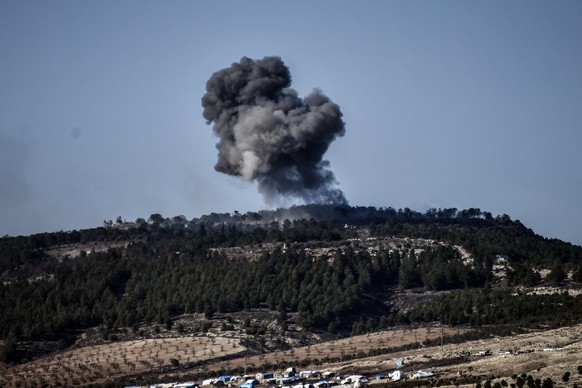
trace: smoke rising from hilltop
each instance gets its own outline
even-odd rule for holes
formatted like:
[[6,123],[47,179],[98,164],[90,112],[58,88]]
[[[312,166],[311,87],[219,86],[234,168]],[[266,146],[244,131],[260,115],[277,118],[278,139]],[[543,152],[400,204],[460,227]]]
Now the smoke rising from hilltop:
[[266,57],[257,61],[244,57],[239,62],[214,73],[206,83],[206,94],[202,97],[203,115],[209,124],[213,122],[213,131],[220,140],[217,144],[218,158],[215,168],[219,172],[241,177],[248,181],[258,181],[259,190],[267,203],[274,204],[283,199],[298,199],[308,203],[325,203],[344,204],[348,202],[340,189],[327,161],[322,158],[331,143],[346,132],[339,107],[319,90],[315,90],[304,99],[300,98],[295,90],[291,89],[291,76],[289,70],[279,57]]

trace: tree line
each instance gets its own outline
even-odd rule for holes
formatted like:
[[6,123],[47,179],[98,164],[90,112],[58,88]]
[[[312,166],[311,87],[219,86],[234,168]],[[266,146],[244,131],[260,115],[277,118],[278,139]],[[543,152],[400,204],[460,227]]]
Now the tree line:
[[[492,304],[486,297],[478,298],[472,289],[490,287],[493,281],[491,270],[497,256],[504,256],[511,265],[506,279],[510,285],[529,285],[541,282],[532,266],[540,265],[552,268],[551,281],[559,285],[568,270],[574,270],[574,280],[582,281],[582,248],[556,240],[546,240],[507,216],[495,217],[478,209],[459,211],[455,209],[430,210],[423,214],[409,210],[314,206],[290,209],[295,212],[314,214],[319,218],[290,220],[282,218],[291,210],[240,214],[213,214],[189,221],[184,217],[165,218],[158,214],[138,220],[129,227],[120,220],[102,227],[80,231],[49,233],[0,239],[0,268],[7,281],[0,286],[0,337],[5,338],[49,338],[100,325],[107,330],[123,327],[135,327],[142,322],[164,324],[177,314],[196,312],[208,315],[264,307],[280,311],[283,318],[287,312],[297,312],[301,326],[335,332],[339,330],[365,330],[386,325],[435,319],[450,323],[483,324],[494,321],[486,313],[469,314],[469,299],[479,307]],[[305,252],[303,243],[312,241],[331,242],[357,237],[356,231],[345,224],[367,228],[373,236],[393,236],[432,239],[444,242],[418,253],[405,247],[399,250],[380,249],[374,256],[366,251],[354,251],[348,244],[329,257],[315,258]],[[371,312],[370,305],[379,305],[394,286],[404,289],[422,287],[429,290],[470,290],[450,295],[461,300],[445,299],[437,306],[449,306],[447,312],[431,305],[404,315],[394,315],[389,307]],[[72,244],[93,241],[126,241],[128,248],[114,248],[101,252],[88,252],[60,261],[47,255],[45,250],[55,245]],[[279,243],[278,248],[253,261],[234,260],[209,248],[270,243]],[[524,295],[519,301],[524,316],[530,316],[533,303]],[[474,257],[470,263],[464,261],[455,245],[463,246]],[[30,280],[33,273],[51,273],[53,278]],[[552,310],[531,319],[553,319]],[[578,304],[566,299],[559,302],[576,310]],[[337,218],[323,219],[331,214]]]

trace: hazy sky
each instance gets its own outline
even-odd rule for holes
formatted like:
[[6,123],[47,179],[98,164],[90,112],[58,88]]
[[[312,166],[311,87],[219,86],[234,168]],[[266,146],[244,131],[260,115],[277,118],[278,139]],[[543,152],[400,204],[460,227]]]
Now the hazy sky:
[[1,0],[0,5],[0,236],[94,227],[118,216],[130,221],[156,212],[168,217],[182,215],[190,218],[213,212],[253,211],[267,208],[255,185],[215,172],[217,140],[202,116],[201,100],[209,76],[246,56],[256,59],[279,55],[292,72],[293,86],[303,97],[318,87],[341,107],[347,133],[332,144],[326,156],[350,204],[425,210],[432,207],[480,208],[496,215],[505,213],[541,234],[582,245],[582,1],[144,1],[43,1]]

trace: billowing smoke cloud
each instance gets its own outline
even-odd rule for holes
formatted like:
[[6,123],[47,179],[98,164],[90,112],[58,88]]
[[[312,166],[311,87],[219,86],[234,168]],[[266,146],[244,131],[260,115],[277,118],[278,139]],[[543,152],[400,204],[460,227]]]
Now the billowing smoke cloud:
[[213,130],[220,139],[216,146],[218,150],[218,161],[215,167],[217,171],[236,176],[240,176],[249,181],[256,181],[267,203],[274,204],[283,199],[299,199],[306,203],[326,203],[345,204],[346,200],[326,160],[322,158],[332,141],[346,133],[340,108],[319,90],[315,90],[302,100],[294,89],[290,89],[291,77],[289,70],[279,57],[266,57],[257,61],[243,56],[242,60],[213,74],[206,84],[206,94],[202,97],[203,114],[208,123],[214,123]]

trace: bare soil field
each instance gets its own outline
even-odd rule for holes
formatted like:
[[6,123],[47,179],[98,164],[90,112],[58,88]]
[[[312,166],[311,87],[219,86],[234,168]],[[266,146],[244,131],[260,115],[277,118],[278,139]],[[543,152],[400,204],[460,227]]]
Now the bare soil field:
[[85,244],[77,244],[61,245],[52,247],[44,253],[50,256],[60,259],[67,257],[73,258],[79,256],[83,252],[89,253],[92,252],[101,252],[106,251],[111,248],[127,247],[128,241],[113,242],[109,242],[103,243],[93,241]]
[[177,360],[179,364],[188,364],[201,362],[238,353],[244,350],[237,339],[218,337],[182,337],[174,338],[149,339],[119,342],[90,346],[63,352],[10,368],[3,370],[0,379],[0,386],[39,386],[46,384],[53,386],[58,384],[65,386],[107,382],[125,376],[173,368],[172,359]]
[[[420,342],[429,339],[433,340],[441,337],[441,329],[430,326],[418,328],[403,328],[384,331],[346,338],[303,347],[299,347],[284,351],[280,351],[246,358],[242,357],[216,363],[204,367],[204,371],[229,369],[246,365],[252,367],[265,364],[277,364],[283,361],[292,364],[308,359],[312,360],[331,359],[335,358],[340,359],[360,353],[366,353],[373,349],[395,348]],[[447,336],[464,333],[468,329],[454,328],[443,328],[442,335]]]

